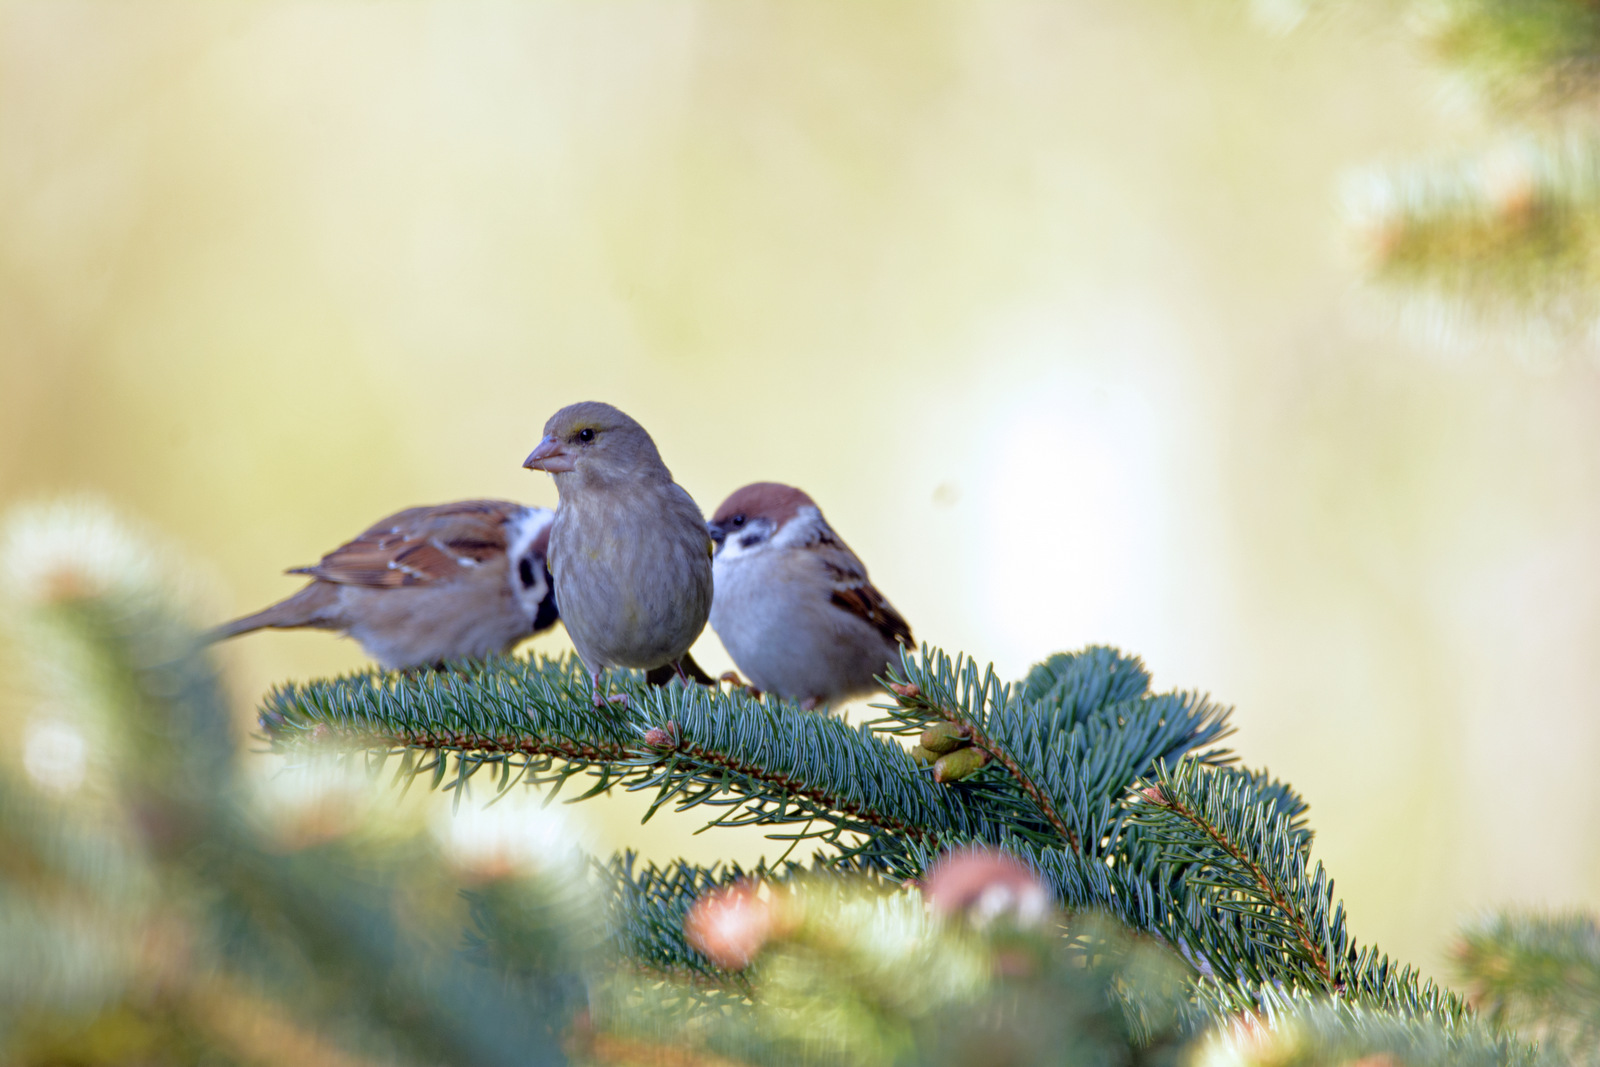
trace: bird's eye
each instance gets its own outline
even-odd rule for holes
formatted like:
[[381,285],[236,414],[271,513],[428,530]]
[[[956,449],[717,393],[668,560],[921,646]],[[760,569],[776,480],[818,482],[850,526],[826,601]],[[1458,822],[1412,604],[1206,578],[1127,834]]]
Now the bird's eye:
[[592,442],[595,437],[595,430],[592,428],[583,428],[577,433],[577,438],[580,442],[587,443]]
[[744,525],[746,521],[746,516],[743,514],[737,514],[731,521],[731,525],[736,528]]

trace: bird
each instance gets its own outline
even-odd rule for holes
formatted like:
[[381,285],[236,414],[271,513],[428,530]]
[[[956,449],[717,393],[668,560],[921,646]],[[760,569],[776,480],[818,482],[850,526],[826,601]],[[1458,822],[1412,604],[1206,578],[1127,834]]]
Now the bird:
[[259,612],[223,624],[203,635],[209,643],[256,630],[305,628],[339,631],[355,639],[382,667],[402,670],[436,666],[446,661],[506,652],[524,639],[553,627],[560,617],[545,557],[555,512],[501,500],[479,499],[408,508],[382,519],[354,539],[324,555],[317,565],[288,570],[312,578],[299,592]]
[[797,701],[807,710],[869,692],[888,665],[898,662],[900,648],[914,645],[910,625],[869,580],[866,567],[827,522],[813,499],[800,489],[780,483],[758,482],[739,488],[720,505],[707,527],[716,547],[713,564],[715,589],[710,625],[753,688]]
[[560,498],[549,539],[549,561],[556,596],[567,631],[591,679],[593,704],[625,703],[625,696],[608,697],[600,679],[606,668],[639,668],[658,676],[664,667],[686,679],[689,673],[682,660],[706,624],[713,598],[711,555],[713,547],[701,509],[672,476],[649,433],[638,422],[612,405],[590,400],[563,407],[547,421],[542,439],[522,465],[552,475]]

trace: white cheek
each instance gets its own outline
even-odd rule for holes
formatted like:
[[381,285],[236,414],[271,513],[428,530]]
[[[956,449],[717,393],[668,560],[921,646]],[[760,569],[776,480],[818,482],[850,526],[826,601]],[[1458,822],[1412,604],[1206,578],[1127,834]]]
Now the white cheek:
[[714,557],[714,564],[733,564],[761,552],[769,547],[772,541],[770,535],[764,536],[758,533],[753,534],[759,538],[747,546],[746,539],[752,538],[753,532],[747,529],[737,533],[729,533]]
[[772,545],[777,548],[806,547],[823,534],[832,534],[832,530],[815,507],[806,506],[798,509],[797,514],[775,532],[771,538]]
[[[530,548],[536,538],[553,520],[553,511],[541,508],[529,508],[513,522],[508,532],[509,579],[513,593],[520,608],[532,618],[549,591],[549,582],[542,560],[530,554]],[[526,557],[533,569],[534,579],[531,585],[523,585],[520,566]]]
[[734,537],[727,537],[718,548],[713,557],[714,565],[732,564],[743,556],[748,554],[749,550],[740,545]]
[[533,567],[534,579],[532,585],[524,585],[521,578],[521,561],[517,561],[512,570],[511,579],[516,599],[521,609],[531,617],[537,614],[539,607],[549,591],[549,580],[546,576],[541,560],[530,558],[529,563]]

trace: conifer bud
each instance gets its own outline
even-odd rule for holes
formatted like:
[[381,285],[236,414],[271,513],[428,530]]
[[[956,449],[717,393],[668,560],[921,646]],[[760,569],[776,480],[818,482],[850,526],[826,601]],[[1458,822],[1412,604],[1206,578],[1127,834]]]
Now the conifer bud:
[[644,743],[649,747],[661,749],[675,749],[679,743],[679,729],[677,723],[669,720],[664,727],[652,727],[644,733]]
[[928,727],[920,737],[920,746],[930,752],[942,755],[962,747],[967,743],[969,732],[965,726],[949,722],[939,722]]
[[914,761],[920,766],[932,766],[938,758],[938,754],[931,752],[920,744],[912,747],[909,751]]
[[937,782],[944,783],[958,781],[970,776],[983,768],[989,760],[988,754],[981,749],[969,746],[940,756],[934,765],[934,777]]
[[921,695],[921,691],[919,687],[913,683],[904,684],[894,683],[888,683],[888,688],[898,696],[908,699],[914,698]]

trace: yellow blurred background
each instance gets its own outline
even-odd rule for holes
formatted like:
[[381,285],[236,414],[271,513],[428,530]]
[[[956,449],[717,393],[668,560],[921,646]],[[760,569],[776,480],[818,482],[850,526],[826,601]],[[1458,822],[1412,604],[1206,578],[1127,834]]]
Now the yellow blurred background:
[[[0,505],[87,489],[164,532],[217,580],[219,615],[250,611],[299,587],[284,575],[398,507],[486,494],[553,505],[550,481],[518,467],[552,410],[575,399],[607,399],[640,418],[703,509],[752,479],[792,480],[811,492],[921,638],[1015,674],[1050,651],[1110,642],[1145,656],[1161,688],[1200,688],[1237,707],[1237,752],[1301,788],[1358,937],[1438,973],[1450,930],[1477,909],[1507,903],[1600,904],[1598,584],[1600,580],[1600,426],[1592,366],[1527,365],[1505,352],[1446,359],[1408,343],[1369,304],[1339,230],[1339,182],[1355,166],[1449,148],[1479,131],[1397,32],[1374,17],[1269,33],[1232,5],[1145,0],[1016,3],[537,2],[141,3],[0,0]],[[258,634],[223,650],[243,723],[269,684],[358,667],[360,649],[324,634]],[[632,800],[571,810],[601,847],[748,860],[783,848],[664,815],[640,829]],[[714,671],[729,662],[709,630],[695,652]]]

